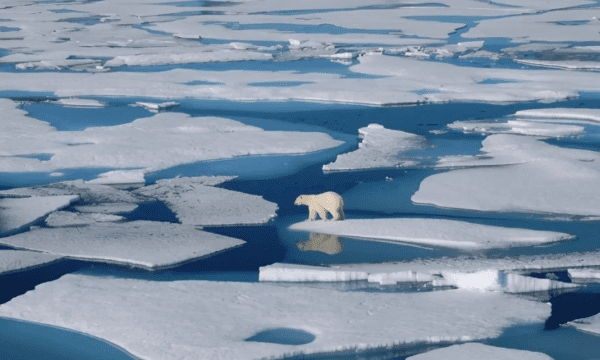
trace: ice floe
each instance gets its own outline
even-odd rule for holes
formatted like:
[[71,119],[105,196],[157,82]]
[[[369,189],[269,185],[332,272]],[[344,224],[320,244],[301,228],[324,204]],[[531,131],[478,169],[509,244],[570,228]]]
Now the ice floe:
[[182,224],[211,226],[224,225],[238,225],[261,224],[266,223],[276,216],[277,204],[265,200],[260,196],[214,187],[215,185],[229,180],[233,177],[199,177],[195,178],[179,178],[159,180],[156,184],[138,189],[136,193],[161,200],[174,212]]
[[3,275],[15,272],[28,270],[37,267],[47,265],[60,259],[60,256],[45,254],[37,252],[14,250],[0,250],[0,274]]
[[550,356],[542,353],[524,350],[520,350],[498,347],[477,343],[467,343],[465,344],[455,345],[408,357],[407,360],[437,360],[441,359],[448,360],[462,360],[466,359],[481,360],[553,360]]
[[66,195],[64,196],[34,196],[22,198],[0,198],[0,234],[15,231],[23,228],[41,219],[48,214],[56,210],[67,206],[79,198],[77,195]]
[[402,155],[407,151],[416,149],[420,149],[427,146],[426,139],[421,136],[401,131],[387,129],[378,124],[369,124],[369,126],[358,129],[359,136],[362,140],[359,144],[358,150],[345,154],[338,155],[335,161],[331,163],[323,165],[323,172],[358,170],[380,168],[391,168],[415,166],[419,163],[413,159]]
[[46,196],[69,195],[75,195],[85,202],[90,204],[111,203],[119,203],[134,204],[147,200],[142,197],[137,196],[130,192],[114,188],[110,186],[98,184],[91,184],[87,183],[82,180],[69,181],[53,183],[47,185],[24,188],[17,188],[0,191],[0,196]]
[[388,219],[349,219],[342,221],[306,221],[290,225],[290,229],[350,237],[366,238],[374,240],[413,243],[435,246],[464,249],[477,249],[504,248],[518,246],[526,246],[574,239],[571,235],[563,233],[523,229],[507,228],[456,221],[437,219],[390,218]]
[[90,180],[85,182],[88,184],[117,185],[124,186],[130,185],[132,186],[143,185],[145,182],[145,172],[142,170],[115,170],[104,173],[99,174],[96,179]]
[[[139,280],[107,278],[68,274],[57,280],[39,285],[35,289],[0,306],[1,316],[67,328],[101,338],[119,346],[135,356],[148,360],[193,359],[234,359],[279,358],[293,355],[390,348],[396,346],[453,341],[471,341],[499,336],[503,329],[512,325],[541,322],[550,315],[550,305],[497,293],[478,293],[453,290],[420,294],[377,294],[298,287],[285,287],[268,284],[192,281],[157,282]],[[244,340],[266,330],[276,328],[297,329],[314,335],[314,341],[303,345],[290,345]]]
[[584,133],[584,126],[548,124],[530,121],[518,120],[509,120],[505,122],[491,122],[469,121],[458,121],[448,125],[448,128],[461,130],[465,132],[477,132],[487,134],[504,133],[517,134],[546,137],[557,137],[579,135]]
[[381,285],[394,285],[400,283],[430,283],[434,286],[450,286],[473,291],[499,291],[509,293],[526,293],[575,288],[579,285],[552,280],[536,278],[491,268],[482,270],[458,269],[441,269],[434,266],[428,268],[421,266],[415,266],[415,270],[410,270],[409,264],[354,264],[322,266],[312,266],[276,263],[268,266],[261,267],[259,271],[259,281],[264,282],[341,282],[365,280],[371,283],[377,283]]
[[143,102],[137,102],[133,105],[136,106],[140,106],[145,108],[151,111],[158,111],[171,108],[179,105],[180,104],[174,101],[170,101],[168,102],[157,103]]
[[600,335],[600,314],[596,314],[596,315],[589,317],[575,320],[571,321],[566,324],[567,325],[574,327],[579,330],[593,334]]
[[437,163],[441,167],[465,167],[470,166],[475,168],[454,170],[425,178],[421,183],[419,189],[410,199],[416,204],[429,204],[444,207],[470,209],[482,211],[510,211],[556,213],[583,216],[596,216],[600,214],[600,189],[597,185],[600,180],[600,153],[592,151],[564,148],[548,144],[533,138],[506,134],[489,135],[483,142],[482,155],[444,158]]
[[91,99],[66,98],[61,99],[51,102],[67,107],[71,107],[92,108],[97,108],[106,107],[107,105],[106,103]]
[[81,214],[67,211],[57,211],[50,214],[45,221],[48,226],[53,227],[82,226],[102,222],[115,222],[125,219],[121,216],[109,214],[95,213],[85,213]]
[[518,63],[529,65],[553,68],[575,70],[600,70],[600,63],[592,61],[572,60],[552,61],[554,60],[540,60],[518,59],[513,60]]
[[244,241],[203,231],[190,226],[162,222],[140,221],[123,223],[96,223],[83,227],[43,228],[38,228],[31,231],[0,239],[1,243],[17,248],[40,251],[65,257],[104,262],[126,264],[133,266],[151,269],[156,269],[173,267],[185,262],[206,257],[219,252],[242,245]]
[[547,120],[573,121],[579,121],[600,122],[600,110],[596,109],[566,108],[548,108],[546,109],[534,109],[517,111],[515,114],[516,117],[531,118]]
[[[148,118],[139,119],[124,125],[88,128],[82,131],[56,131],[46,123],[27,117],[23,112],[15,109],[16,104],[10,101],[2,101],[0,107],[16,114],[16,118],[0,116],[0,123],[7,123],[0,136],[0,159],[0,172],[9,172],[52,171],[58,169],[87,167],[112,168],[131,168],[150,171],[198,161],[220,159],[248,155],[287,154],[301,154],[325,149],[341,145],[343,141],[335,140],[325,133],[286,131],[267,131],[229,119],[213,117],[194,117],[181,113],[160,113]],[[22,155],[48,153],[53,155],[47,162],[36,159],[16,157]]]
[[578,268],[576,269],[568,269],[568,274],[570,279],[575,282],[583,282],[592,281],[596,282],[600,281],[600,269]]
[[91,205],[75,206],[74,208],[78,211],[82,213],[87,213],[110,214],[117,214],[130,212],[135,210],[138,206],[137,204],[119,203],[105,203],[103,204]]

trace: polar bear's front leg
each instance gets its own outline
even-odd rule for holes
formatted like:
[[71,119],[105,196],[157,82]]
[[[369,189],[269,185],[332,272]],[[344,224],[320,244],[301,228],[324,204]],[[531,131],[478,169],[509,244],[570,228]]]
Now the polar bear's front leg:
[[308,220],[312,221],[316,220],[316,216],[317,214],[316,210],[312,207],[309,206],[309,216]]

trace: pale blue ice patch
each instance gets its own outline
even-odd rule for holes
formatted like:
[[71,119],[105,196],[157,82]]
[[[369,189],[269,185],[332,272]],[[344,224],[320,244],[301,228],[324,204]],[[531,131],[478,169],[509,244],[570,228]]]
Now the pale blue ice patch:
[[232,30],[264,30],[264,29],[301,34],[333,34],[337,35],[346,34],[396,34],[400,35],[401,31],[392,29],[382,30],[346,28],[329,24],[311,25],[280,23],[247,24],[242,24],[235,22],[214,22],[206,22],[206,24],[214,24],[221,25]]
[[417,95],[423,95],[439,93],[442,92],[438,89],[429,89],[423,88],[425,89],[421,89],[410,91],[413,93]]
[[21,90],[0,90],[0,98],[8,98],[13,100],[26,101],[30,100],[51,99],[55,99],[55,94],[52,92],[23,91]]
[[81,131],[87,128],[103,126],[114,126],[132,122],[136,119],[149,117],[155,114],[142,107],[135,107],[120,103],[114,103],[109,106],[91,108],[64,106],[60,104],[45,102],[32,102],[21,105],[21,109],[27,111],[30,116],[39,120],[45,121],[60,131]]
[[486,85],[491,85],[509,83],[516,83],[520,81],[518,81],[509,79],[495,78],[487,78],[477,83],[477,84]]
[[48,11],[55,13],[80,13],[80,11],[73,10],[66,8],[62,8],[64,9],[51,9]]
[[324,8],[285,10],[275,10],[252,13],[250,14],[260,14],[269,15],[288,16],[335,12],[339,12],[363,10],[387,10],[405,7],[409,8],[424,7],[442,7],[446,8],[450,6],[440,3],[430,2],[432,3],[411,3],[389,4],[382,4],[362,6],[351,8]]
[[0,57],[6,56],[10,54],[10,50],[2,48],[0,48]]
[[291,87],[300,86],[300,85],[313,83],[314,82],[293,81],[273,81],[269,82],[261,82],[251,83],[247,84],[250,86],[261,87]]
[[45,153],[41,153],[37,154],[33,154],[17,155],[13,157],[23,158],[36,159],[40,161],[48,161],[52,158],[53,154]]
[[164,5],[182,7],[227,7],[236,5],[241,3],[232,1],[211,1],[193,0],[188,1],[181,1],[165,3],[161,4]]
[[15,32],[20,31],[20,28],[16,27],[14,27],[0,26],[0,32]]
[[199,85],[221,85],[225,83],[219,82],[215,82],[199,80],[194,80],[196,81],[192,81],[184,83],[186,85],[192,86]]
[[61,328],[5,318],[0,318],[0,359],[20,359],[31,360],[35,359],[56,360],[79,360],[83,359],[114,360],[133,360],[137,359],[119,347],[97,338]]
[[270,343],[286,345],[302,345],[310,343],[316,339],[316,336],[310,333],[300,329],[286,328],[274,328],[261,331],[254,335],[244,340],[244,341],[257,342]]
[[61,22],[76,23],[83,25],[90,26],[98,24],[105,22],[110,22],[110,20],[101,21],[105,17],[101,16],[92,16],[90,17],[81,17],[67,18],[59,20],[57,20]]

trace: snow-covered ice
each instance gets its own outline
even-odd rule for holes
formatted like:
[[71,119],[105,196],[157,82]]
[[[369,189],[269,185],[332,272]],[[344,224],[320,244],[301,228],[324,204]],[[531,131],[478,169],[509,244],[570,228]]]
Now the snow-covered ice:
[[10,250],[0,250],[0,275],[3,275],[15,272],[28,270],[40,266],[45,266],[62,258],[59,256],[30,251]]
[[544,109],[534,109],[517,111],[515,114],[516,117],[541,119],[544,120],[551,120],[553,119],[563,121],[579,121],[600,122],[600,110],[596,109],[568,108],[546,108]]
[[78,213],[66,211],[57,211],[50,214],[45,221],[48,226],[53,227],[82,226],[102,222],[115,222],[125,219],[121,216],[109,214],[95,213]]
[[63,196],[34,196],[22,198],[0,198],[0,234],[21,229],[41,219],[49,213],[67,206],[79,198],[77,195],[65,195]]
[[465,344],[455,345],[408,357],[407,360],[462,360],[466,359],[477,360],[553,360],[549,355],[537,352],[497,347],[478,343],[467,343]]
[[[138,280],[95,277],[69,274],[55,281],[38,285],[35,289],[0,306],[0,316],[43,323],[82,332],[114,343],[136,356],[147,360],[194,359],[254,359],[358,349],[383,348],[406,344],[435,343],[445,341],[469,341],[499,336],[503,329],[513,325],[541,322],[550,315],[550,305],[496,293],[476,293],[457,290],[419,294],[387,294],[350,292],[300,287],[285,287],[268,284],[192,281],[155,282]],[[297,346],[243,341],[259,332],[275,328],[300,329],[317,337],[311,343]]]
[[277,204],[265,200],[260,196],[214,187],[214,185],[230,180],[232,177],[203,177],[189,178],[180,178],[158,180],[156,184],[138,189],[135,193],[161,200],[174,212],[182,224],[189,225],[202,225],[206,226],[262,224],[268,222],[276,216]]
[[323,165],[323,171],[327,172],[336,171],[362,170],[380,168],[391,168],[415,166],[419,162],[414,159],[403,157],[403,154],[409,150],[420,149],[426,146],[426,139],[421,136],[401,131],[387,129],[378,124],[369,124],[368,126],[358,129],[359,135],[362,140],[359,144],[359,148],[352,152],[338,155],[335,162]]
[[421,183],[419,189],[410,199],[416,204],[429,204],[444,207],[470,209],[482,211],[510,211],[555,213],[585,216],[596,216],[600,214],[600,189],[597,185],[600,181],[600,154],[594,151],[564,148],[548,144],[530,137],[504,134],[489,135],[483,142],[482,155],[444,158],[437,163],[441,167],[476,167],[467,169],[460,169],[433,175],[424,179]]
[[143,184],[145,183],[145,172],[142,170],[116,170],[103,173],[99,174],[96,179],[90,180],[85,183],[92,184],[115,185],[122,185],[120,186]]
[[521,293],[545,291],[560,289],[575,288],[579,285],[547,279],[541,279],[518,274],[501,272],[496,270],[485,270],[480,272],[444,271],[441,273],[444,279],[450,284],[462,289],[478,291],[503,291],[509,293]]
[[124,223],[97,223],[82,227],[46,228],[38,228],[31,231],[0,239],[1,243],[18,248],[39,251],[66,257],[79,259],[113,263],[120,263],[150,269],[156,269],[172,267],[187,261],[203,258],[222,251],[242,245],[244,241],[199,230],[191,226],[163,222],[135,221]]
[[515,120],[510,120],[505,122],[491,122],[469,121],[458,121],[448,125],[448,128],[462,130],[465,132],[477,132],[487,134],[504,133],[525,135],[547,137],[556,137],[580,135],[584,133],[584,126],[569,125],[549,124],[531,121]]
[[478,249],[505,248],[517,246],[527,246],[574,239],[572,235],[557,232],[528,230],[529,229],[508,228],[457,221],[440,219],[414,218],[388,218],[386,219],[349,219],[342,221],[306,221],[290,225],[290,229],[350,237],[366,238],[373,240],[412,243],[462,249]]
[[179,103],[174,101],[170,101],[168,102],[157,103],[145,102],[137,102],[133,105],[136,106],[140,106],[152,111],[157,111],[171,108],[179,105]]
[[600,63],[592,61],[570,60],[557,61],[549,60],[537,60],[519,59],[515,59],[514,61],[521,64],[553,68],[573,70],[600,70]]

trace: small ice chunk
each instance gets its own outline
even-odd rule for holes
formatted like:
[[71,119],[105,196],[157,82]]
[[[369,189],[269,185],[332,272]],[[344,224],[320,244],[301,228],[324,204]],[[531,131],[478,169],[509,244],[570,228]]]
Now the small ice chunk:
[[0,250],[0,274],[3,275],[15,272],[23,271],[37,267],[47,265],[62,258],[59,256],[36,252],[15,250]]
[[566,108],[549,108],[547,109],[534,109],[517,111],[514,116],[520,117],[541,119],[550,120],[552,119],[565,120],[600,122],[600,110],[596,109]]
[[140,106],[152,111],[157,111],[166,109],[174,107],[179,105],[179,103],[172,101],[169,102],[158,103],[142,102],[137,102],[136,101],[135,106]]
[[51,102],[67,107],[71,107],[94,108],[99,108],[106,107],[107,104],[99,101],[90,99],[70,98],[63,98],[56,101]]
[[571,280],[576,281],[580,281],[578,282],[589,280],[600,281],[600,269],[588,269],[582,268],[574,269],[570,268],[572,269],[568,269],[568,274]]
[[448,271],[442,271],[443,277],[451,284],[459,288],[478,291],[503,291],[509,293],[521,293],[552,290],[578,287],[579,285],[568,283],[547,279],[542,279],[511,273],[507,273],[496,270],[484,270],[476,272]]
[[401,271],[403,272],[379,273],[368,274],[368,282],[374,283],[378,283],[382,285],[391,285],[396,284],[400,282],[402,283],[411,282],[409,283],[418,282],[432,282],[434,279],[433,275],[426,273],[417,272],[411,271]]
[[267,223],[276,216],[277,204],[265,200],[260,196],[204,185],[231,179],[226,177],[219,178],[203,177],[190,178],[189,177],[159,180],[156,184],[138,189],[135,193],[161,200],[174,212],[182,224],[211,226],[259,224]]
[[116,185],[137,184],[145,184],[145,172],[142,170],[115,170],[104,173],[99,174],[97,178],[86,182],[86,183],[91,184]]
[[414,166],[418,163],[409,157],[403,158],[403,153],[411,150],[424,148],[426,145],[426,141],[425,137],[401,131],[387,129],[378,124],[371,124],[358,130],[359,136],[363,140],[359,144],[358,150],[345,154],[338,155],[335,162],[323,165],[324,172],[357,170],[379,168],[393,168]]
[[466,359],[481,360],[553,360],[547,355],[542,353],[524,350],[520,350],[498,347],[477,343],[467,343],[465,344],[455,345],[430,351],[420,354],[408,357],[407,360],[462,360]]
[[225,359],[249,360],[260,358],[282,358],[290,354],[290,345],[244,341],[251,336],[267,329],[280,328],[298,329],[315,335],[315,340],[307,344],[294,346],[293,353],[310,357],[314,354],[348,350],[380,349],[394,346],[459,341],[473,341],[497,337],[509,326],[543,322],[551,313],[549,304],[498,293],[482,293],[453,290],[436,292],[388,294],[384,293],[344,292],[328,289],[286,286],[264,283],[244,283],[201,281],[151,281],[68,274],[57,280],[41,284],[34,289],[0,306],[0,316],[65,328],[98,337],[121,347],[136,357],[150,360]]
[[518,59],[514,59],[515,62],[528,65],[544,67],[563,69],[576,70],[596,70],[600,69],[600,63],[593,61],[569,60],[560,61],[548,60],[538,60]]
[[565,324],[574,327],[578,330],[597,335],[600,335],[600,313],[590,317],[574,320]]
[[23,198],[0,198],[0,234],[17,230],[25,227],[39,220],[48,214],[54,211],[67,206],[79,198],[77,195],[67,195],[65,196],[35,196]]
[[288,227],[292,230],[296,230],[350,237],[355,237],[377,241],[393,241],[463,249],[476,249],[505,248],[517,246],[526,246],[574,239],[572,235],[557,232],[532,230],[515,228],[508,228],[457,221],[437,219],[400,218],[390,218],[386,219],[349,219],[342,221],[306,221],[294,224]]
[[81,214],[67,211],[56,211],[49,215],[46,220],[46,224],[51,227],[83,226],[100,222],[115,222],[125,219],[121,216],[108,214],[92,213]]
[[282,264],[277,263],[259,268],[259,281],[264,282],[334,282],[345,281],[366,280],[368,276],[367,272],[355,271],[339,271],[333,268],[301,265],[289,264]]
[[31,231],[0,239],[1,243],[11,246],[26,249],[45,252],[66,257],[112,263],[118,263],[155,270],[157,269],[173,267],[184,262],[209,256],[222,251],[242,245],[245,241],[203,231],[190,226],[162,222],[140,221],[123,223],[97,223],[84,227],[44,228],[38,228]]
[[134,211],[138,206],[137,204],[125,203],[102,203],[104,204],[91,205],[79,206],[75,206],[76,210],[82,213],[90,213],[109,214],[113,214],[126,213]]
[[463,130],[465,133],[470,132],[478,132],[486,134],[503,133],[507,133],[547,137],[557,137],[578,135],[584,133],[584,127],[571,125],[548,124],[530,121],[514,120],[510,120],[506,122],[486,122],[464,121],[458,121],[448,125],[448,128]]

